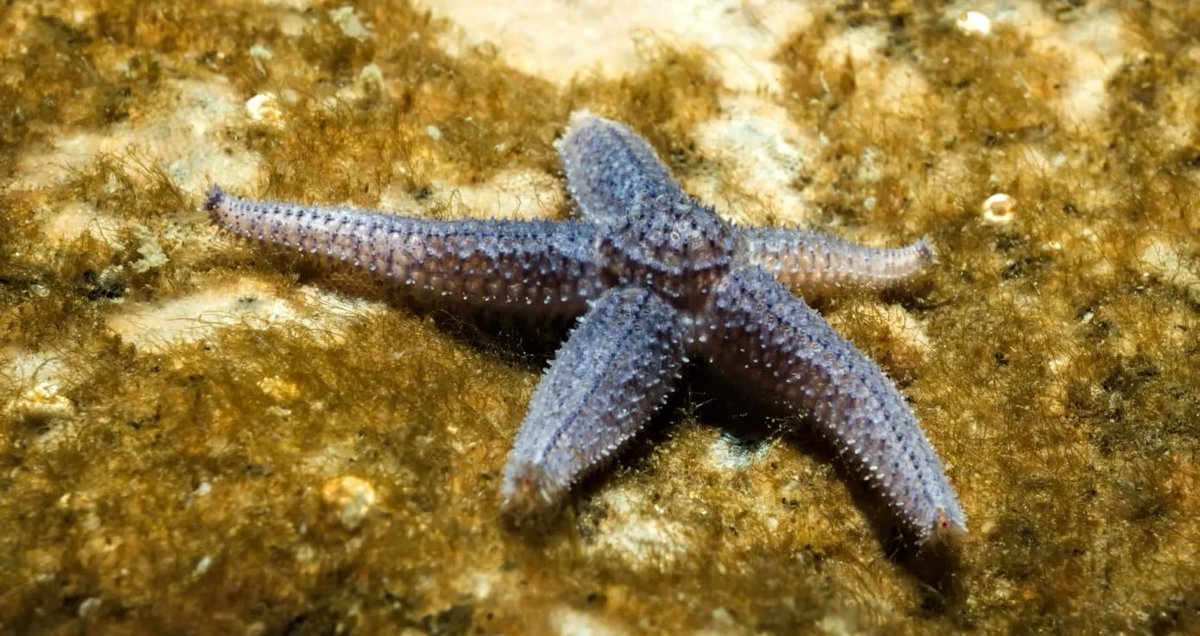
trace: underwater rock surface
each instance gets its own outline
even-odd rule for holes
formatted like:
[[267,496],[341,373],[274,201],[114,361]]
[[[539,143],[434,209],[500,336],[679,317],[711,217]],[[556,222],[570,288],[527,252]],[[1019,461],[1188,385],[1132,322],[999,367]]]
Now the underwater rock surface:
[[[11,4],[0,18],[0,634],[90,629],[101,631],[559,633],[1037,630],[1179,633],[1200,629],[1200,467],[1200,8],[1191,3],[956,2],[937,12],[908,3],[686,1],[655,10],[633,2],[526,2],[519,11],[459,2],[259,2],[226,4],[87,0]],[[498,517],[500,471],[541,370],[568,325],[521,324],[412,306],[373,283],[222,237],[198,208],[212,180],[241,196],[375,207],[434,218],[564,218],[572,214],[552,144],[579,107],[624,121],[647,137],[689,190],[735,222],[813,227],[872,245],[899,245],[929,234],[941,259],[922,283],[877,298],[866,294],[818,302],[822,314],[897,380],[945,462],[971,522],[971,539],[953,555],[922,555],[903,544],[877,498],[862,490],[804,422],[765,411],[718,380],[694,376],[643,440],[575,494],[563,513],[535,532],[507,530]]]

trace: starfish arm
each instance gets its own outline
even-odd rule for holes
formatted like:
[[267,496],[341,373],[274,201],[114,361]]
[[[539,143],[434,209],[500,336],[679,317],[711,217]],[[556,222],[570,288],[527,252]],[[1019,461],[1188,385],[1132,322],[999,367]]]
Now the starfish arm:
[[620,220],[634,208],[639,199],[671,201],[686,199],[680,187],[646,141],[624,125],[595,116],[586,111],[578,111],[572,114],[567,133],[556,144],[567,179],[568,189],[585,219],[599,222]]
[[936,454],[902,395],[884,373],[806,304],[758,266],[747,266],[730,273],[714,291],[699,332],[710,359],[737,381],[807,415],[866,476],[922,544],[966,533],[966,518]]
[[554,508],[581,476],[600,465],[642,429],[654,411],[664,403],[685,361],[684,328],[679,313],[650,291],[634,288],[615,288],[596,300],[557,354],[538,385],[505,466],[501,491],[502,506],[505,514],[516,521]]
[[820,232],[784,228],[739,228],[743,253],[749,262],[776,276],[778,280],[805,297],[826,296],[846,287],[876,289],[898,284],[918,274],[936,258],[936,252],[927,237],[901,248],[875,248],[861,245]]
[[594,229],[582,223],[563,223],[481,220],[438,221],[346,208],[307,206],[278,202],[245,200],[230,196],[214,185],[204,206],[216,223],[235,234],[343,263],[404,286],[416,297],[428,299],[445,298],[469,303],[519,306],[536,305],[550,312],[577,313],[585,309],[586,301],[602,292],[595,263]]

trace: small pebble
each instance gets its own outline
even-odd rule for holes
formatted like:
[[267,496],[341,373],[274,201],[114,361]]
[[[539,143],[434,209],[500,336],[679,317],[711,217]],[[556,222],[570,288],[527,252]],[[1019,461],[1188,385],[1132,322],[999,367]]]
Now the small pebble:
[[962,32],[970,35],[985,36],[989,35],[992,29],[991,22],[987,15],[977,11],[966,11],[960,15],[956,22],[956,27]]
[[984,220],[990,223],[999,224],[1006,224],[1012,221],[1016,205],[1016,200],[1008,194],[1002,193],[996,193],[987,198],[982,205],[981,209]]
[[349,530],[357,529],[373,508],[377,500],[375,489],[368,481],[352,476],[343,476],[329,479],[322,486],[321,494],[323,502],[342,525]]
[[246,101],[245,105],[247,113],[251,120],[258,122],[262,122],[278,124],[282,119],[282,112],[279,107],[277,99],[275,95],[271,93],[261,93],[252,97]]

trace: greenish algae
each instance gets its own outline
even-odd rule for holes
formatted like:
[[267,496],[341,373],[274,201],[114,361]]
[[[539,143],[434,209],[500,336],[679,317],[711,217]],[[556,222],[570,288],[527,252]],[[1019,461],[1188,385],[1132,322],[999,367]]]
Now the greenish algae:
[[[930,233],[942,259],[926,281],[878,300],[860,296],[821,302],[823,312],[899,380],[945,460],[970,516],[972,537],[945,573],[908,554],[869,495],[790,420],[769,421],[719,384],[697,379],[618,464],[585,484],[570,508],[540,533],[511,532],[497,519],[497,477],[543,361],[529,346],[554,337],[508,329],[484,332],[368,289],[368,301],[341,312],[336,291],[367,287],[285,255],[217,237],[171,170],[134,151],[88,161],[52,183],[7,182],[0,191],[0,365],[0,549],[0,625],[10,633],[91,628],[107,631],[493,632],[612,627],[637,632],[707,628],[717,632],[1017,630],[1183,632],[1196,628],[1200,502],[1197,471],[1200,341],[1197,42],[1200,8],[1164,2],[1152,18],[1127,10],[1141,52],[1113,73],[1105,112],[1084,126],[1068,127],[1054,105],[1064,59],[1004,25],[989,39],[970,38],[927,9],[897,3],[827,9],[782,48],[789,118],[829,140],[796,184],[816,205],[815,221],[848,236],[893,243]],[[237,121],[222,130],[224,153],[257,152],[262,174],[209,174],[247,185],[249,195],[374,205],[388,188],[398,188],[434,215],[466,214],[436,192],[435,182],[480,183],[509,168],[556,172],[552,142],[573,109],[585,106],[631,123],[685,176],[709,167],[688,141],[690,130],[720,113],[721,88],[697,51],[650,50],[647,70],[621,80],[581,79],[565,88],[503,68],[487,49],[453,58],[434,44],[446,25],[419,11],[372,2],[356,7],[375,37],[348,38],[321,4],[299,13],[310,27],[292,38],[269,5],[225,8],[113,0],[89,3],[95,21],[78,25],[64,8],[6,9],[0,98],[11,107],[0,122],[0,168],[9,175],[61,136],[160,117],[174,81],[223,79],[241,99],[280,94],[279,121]],[[818,59],[824,44],[856,28],[885,32],[889,56],[911,65],[929,90],[884,103],[866,79],[874,66]],[[232,305],[189,317],[181,336],[169,302],[224,294],[244,289]],[[988,222],[979,203],[1001,190],[1018,202],[1008,222]],[[71,205],[90,221],[85,232],[57,230]],[[162,342],[113,325],[115,316],[162,331]],[[1089,18],[1061,2],[1059,23]],[[362,70],[372,63],[392,81],[379,85]],[[249,53],[255,43],[271,50],[270,61]],[[365,506],[357,518],[342,495]]]

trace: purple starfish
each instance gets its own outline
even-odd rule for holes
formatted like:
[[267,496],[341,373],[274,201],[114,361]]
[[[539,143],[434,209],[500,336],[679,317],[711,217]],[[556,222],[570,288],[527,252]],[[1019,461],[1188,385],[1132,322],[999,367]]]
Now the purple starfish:
[[966,518],[937,456],[900,393],[883,372],[784,285],[804,296],[829,293],[843,287],[882,288],[908,278],[933,259],[933,249],[924,239],[901,249],[871,249],[816,232],[731,226],[709,208],[688,196],[644,140],[621,124],[582,112],[573,114],[568,132],[558,145],[571,194],[583,219],[569,222],[435,221],[359,210],[240,200],[214,186],[205,205],[215,221],[236,234],[350,264],[401,286],[420,299],[446,298],[470,305],[511,308],[516,312],[583,315],[539,383],[504,470],[501,494],[503,512],[517,519],[555,508],[581,476],[604,463],[642,429],[671,392],[689,355],[701,356],[754,393],[808,416],[876,487],[922,545],[966,532]]

